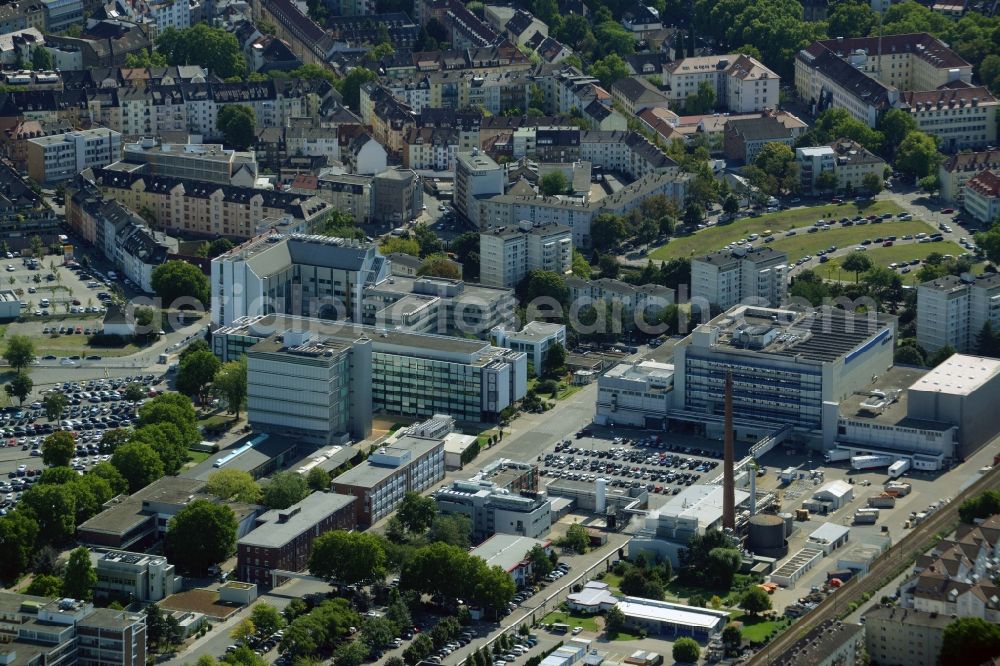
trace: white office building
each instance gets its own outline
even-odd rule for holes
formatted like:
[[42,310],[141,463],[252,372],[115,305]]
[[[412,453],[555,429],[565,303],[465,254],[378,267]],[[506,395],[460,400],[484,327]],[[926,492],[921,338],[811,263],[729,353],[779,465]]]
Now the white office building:
[[480,227],[480,210],[479,201],[504,194],[504,169],[490,157],[474,148],[471,152],[458,152],[456,159],[454,190],[454,202],[456,210],[476,227]]
[[557,344],[566,349],[566,327],[562,324],[549,323],[541,321],[533,321],[526,324],[521,331],[508,331],[502,326],[495,327],[491,332],[490,337],[493,343],[499,346],[526,354],[536,376],[541,376],[544,372],[546,358],[549,350]]
[[598,395],[594,422],[602,425],[646,428],[664,430],[667,411],[671,409],[674,365],[647,360],[617,365],[598,378]]
[[691,298],[696,301],[703,300],[727,309],[742,303],[750,303],[773,307],[782,306],[787,296],[789,267],[787,254],[767,247],[749,249],[739,247],[729,251],[718,252],[693,258],[691,264]]
[[107,128],[80,130],[28,139],[26,145],[28,172],[32,179],[40,183],[53,183],[73,178],[86,169],[106,166],[118,160],[121,152],[121,133]]
[[996,332],[1000,327],[1000,274],[977,276],[966,274],[961,276],[946,276],[920,284],[917,289],[917,341],[920,346],[931,353],[949,345],[959,352],[975,351],[979,335],[986,323],[990,323]]
[[176,575],[174,566],[167,561],[166,557],[141,553],[117,551],[111,551],[103,553],[91,553],[97,579],[94,589],[95,596],[99,598],[124,599],[144,603],[157,602],[173,594],[181,588],[181,578]]
[[485,285],[499,287],[513,288],[533,270],[542,270],[564,275],[571,272],[573,244],[571,227],[553,223],[535,222],[523,220],[513,227],[503,226],[487,229],[480,233],[480,280]]
[[439,512],[447,514],[459,513],[469,517],[472,529],[471,539],[473,543],[478,543],[498,533],[522,536],[538,539],[546,537],[551,527],[551,502],[544,493],[514,494],[507,490],[499,488],[489,480],[475,478],[467,481],[458,480],[437,490],[433,495]]
[[705,424],[707,431],[721,433],[726,375],[732,373],[734,421],[737,437],[757,437],[763,431],[789,425],[809,437],[826,430],[837,431],[838,404],[866,386],[892,366],[897,319],[876,313],[852,314],[836,309],[805,312],[740,305],[701,325],[674,348],[674,417],[690,419]]
[[[363,399],[365,387],[355,387],[356,380],[370,382],[371,412],[426,419],[437,414],[448,414],[461,421],[495,422],[500,412],[524,397],[527,391],[527,358],[524,353],[498,348],[482,340],[407,332],[283,315],[271,315],[240,320],[233,325],[216,329],[213,334],[213,350],[224,362],[248,354],[251,369],[258,367],[250,354],[266,354],[268,365],[261,363],[259,372],[249,373],[250,421],[254,422],[254,406],[259,398],[260,410],[275,412],[273,419],[281,419],[280,412],[299,409],[290,405],[278,409],[277,402],[298,400],[294,394],[307,386],[295,378],[315,378],[315,400],[304,401],[301,408],[316,425],[308,430],[315,433],[329,427],[325,422],[336,415],[324,406],[345,399],[343,392],[349,384]],[[344,344],[351,344],[350,383],[345,384],[343,367],[336,364]],[[363,402],[347,395],[352,404],[348,412],[348,432],[353,432],[352,418],[362,419]],[[306,350],[284,349],[287,330],[304,337],[299,346]],[[355,361],[359,350],[370,345],[370,371],[365,371],[363,361]],[[316,371],[287,367],[300,365],[310,356],[323,366]],[[267,344],[254,348],[264,340]]]
[[335,320],[362,321],[362,294],[366,285],[376,284],[389,276],[390,266],[375,245],[351,240],[321,236],[265,234],[254,238],[213,259],[211,266],[212,325],[229,325],[240,318],[272,313],[286,313]]

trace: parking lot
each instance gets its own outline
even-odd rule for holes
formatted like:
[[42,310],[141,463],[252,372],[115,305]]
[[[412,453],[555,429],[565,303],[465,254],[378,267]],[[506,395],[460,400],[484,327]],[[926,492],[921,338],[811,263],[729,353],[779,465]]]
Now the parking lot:
[[[107,430],[134,425],[137,421],[136,410],[142,401],[155,394],[162,378],[149,374],[142,376],[131,376],[74,383],[67,382],[48,391],[56,391],[66,396],[68,403],[57,421],[51,422],[46,419],[42,402],[36,401],[23,408],[6,408],[0,412],[0,496],[0,515],[4,515],[8,509],[20,499],[20,494],[38,479],[44,468],[41,459],[41,447],[45,437],[59,430],[71,432],[76,440],[76,452],[69,465],[81,474],[96,464],[110,460],[110,452],[100,450],[99,442]],[[135,392],[140,392],[144,397],[138,401],[126,399],[125,392],[130,385],[136,385]]]
[[577,439],[567,439],[557,443],[552,450],[539,456],[540,476],[550,480],[561,479],[592,482],[599,478],[606,478],[612,487],[645,487],[650,494],[677,495],[686,486],[711,480],[722,471],[717,469],[722,459],[722,451],[689,446],[687,442],[673,442],[658,436],[636,437],[619,436],[606,439],[585,434],[586,430],[579,432]]

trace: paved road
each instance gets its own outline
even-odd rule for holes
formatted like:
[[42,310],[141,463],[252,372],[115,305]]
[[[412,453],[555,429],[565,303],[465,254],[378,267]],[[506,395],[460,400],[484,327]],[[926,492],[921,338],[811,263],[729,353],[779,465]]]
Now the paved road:
[[956,496],[953,501],[931,515],[879,558],[872,566],[867,576],[853,579],[780,635],[763,650],[749,659],[748,666],[762,666],[772,663],[790,650],[796,642],[820,624],[838,617],[851,603],[860,602],[866,593],[876,596],[886,583],[887,577],[891,575],[895,578],[900,567],[910,562],[910,558],[926,550],[935,534],[948,530],[958,521],[958,506],[966,499],[985,490],[1000,487],[1000,466],[990,470]]

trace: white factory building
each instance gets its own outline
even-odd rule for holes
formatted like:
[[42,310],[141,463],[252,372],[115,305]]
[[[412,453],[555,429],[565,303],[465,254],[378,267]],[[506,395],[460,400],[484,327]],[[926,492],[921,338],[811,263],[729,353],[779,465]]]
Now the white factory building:
[[633,363],[625,363],[617,365],[598,378],[598,393],[595,422],[602,425],[614,425],[646,428],[663,429],[667,413],[671,405],[674,369],[674,365],[647,360]]

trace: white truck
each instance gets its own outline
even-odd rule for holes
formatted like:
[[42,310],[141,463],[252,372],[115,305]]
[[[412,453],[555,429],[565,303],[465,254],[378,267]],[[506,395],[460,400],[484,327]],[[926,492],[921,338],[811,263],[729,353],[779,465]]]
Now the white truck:
[[860,456],[855,456],[851,458],[851,467],[856,470],[871,469],[890,466],[894,461],[893,456],[881,455],[864,455]]
[[894,479],[899,477],[910,469],[911,465],[911,461],[908,459],[900,459],[890,465],[888,469],[888,476]]
[[837,448],[826,452],[824,455],[824,459],[826,463],[848,460],[852,457],[850,451]]

